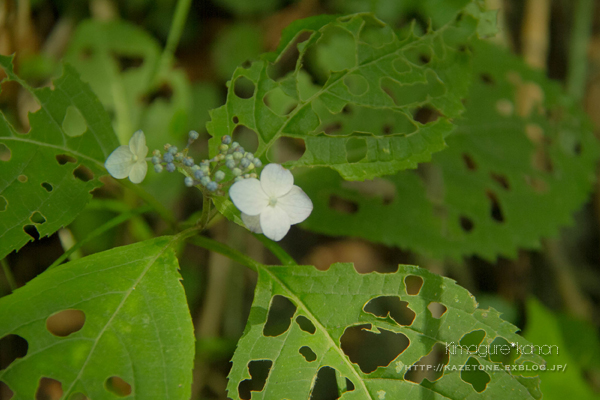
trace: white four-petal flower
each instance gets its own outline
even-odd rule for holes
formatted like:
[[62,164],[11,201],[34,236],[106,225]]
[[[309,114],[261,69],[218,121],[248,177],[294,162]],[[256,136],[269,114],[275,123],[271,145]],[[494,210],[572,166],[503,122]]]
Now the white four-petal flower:
[[123,179],[129,177],[130,181],[137,184],[143,181],[147,172],[147,166],[146,157],[148,150],[144,134],[141,130],[137,130],[133,135],[129,142],[129,146],[125,145],[119,147],[111,153],[104,165],[112,177],[119,179]]
[[256,233],[263,233],[269,238],[275,241],[281,240],[287,233],[292,225],[303,221],[312,213],[313,205],[310,199],[301,188],[293,184],[293,176],[290,171],[277,164],[267,164],[261,173],[260,180],[252,178],[245,179],[237,182],[230,187],[229,194],[236,207],[242,212],[241,217],[248,229]]

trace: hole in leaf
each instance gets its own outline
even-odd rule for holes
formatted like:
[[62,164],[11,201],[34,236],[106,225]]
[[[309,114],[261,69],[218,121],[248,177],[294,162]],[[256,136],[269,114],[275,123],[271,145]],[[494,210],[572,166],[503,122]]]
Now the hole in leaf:
[[142,57],[122,54],[116,53],[112,54],[118,65],[121,72],[126,71],[130,69],[138,68],[142,66],[144,61]]
[[505,175],[492,172],[490,174],[492,179],[502,186],[505,190],[509,190],[510,189],[510,185],[508,179]]
[[[484,339],[486,335],[485,331],[480,329],[481,330],[476,330],[463,335],[459,342],[460,346],[467,347],[470,352],[472,347],[473,351],[481,344]],[[450,348],[451,354],[456,353],[455,351],[452,351],[452,348]],[[456,354],[462,354],[461,352]]]
[[6,211],[8,204],[8,202],[4,196],[0,195],[0,212]]
[[52,192],[53,188],[53,187],[50,183],[46,182],[42,182],[41,185],[47,192]]
[[463,153],[462,156],[464,163],[468,170],[473,170],[471,171],[477,170],[477,165],[473,159],[469,154],[465,153]]
[[573,150],[576,155],[581,155],[582,151],[582,146],[580,142],[576,142]]
[[480,75],[480,79],[484,84],[489,85],[493,85],[495,84],[495,80],[491,74],[487,73],[481,73]]
[[436,121],[441,115],[439,111],[432,107],[428,106],[423,106],[413,110],[413,119],[418,122],[422,124],[426,124],[430,122]]
[[449,354],[446,350],[446,346],[440,343],[436,343],[428,354],[419,359],[416,363],[412,365],[405,375],[403,379],[420,384],[425,379],[431,382],[433,382],[441,378],[444,372],[444,366],[448,364],[449,360]]
[[28,349],[28,343],[25,339],[20,336],[14,334],[10,334],[5,336],[0,339],[0,370],[4,370],[13,362],[17,359],[25,357],[27,353]]
[[527,185],[528,185],[537,193],[544,193],[548,191],[548,185],[543,179],[526,175],[525,174],[524,179]]
[[62,384],[60,381],[50,378],[46,377],[42,377],[39,382],[37,390],[35,396],[35,400],[58,400],[62,397],[63,393]]
[[269,309],[268,317],[263,329],[263,335],[273,337],[278,336],[284,333],[290,328],[291,320],[296,311],[296,306],[286,297],[279,295],[275,295],[271,301]]
[[239,118],[237,116],[233,116],[232,121],[234,124],[238,124],[239,122]]
[[358,203],[343,198],[336,195],[330,195],[329,202],[328,207],[343,214],[355,214],[358,210]]
[[479,369],[483,367],[474,357],[470,357],[465,364],[461,372],[461,379],[466,382],[471,384],[474,390],[480,393],[484,391],[487,385],[491,381],[490,377],[487,373]]
[[277,149],[275,157],[277,163],[282,164],[289,161],[296,161],[300,159],[304,154],[306,150],[304,140],[298,138],[294,138],[283,136],[278,139],[273,147]]
[[334,134],[339,131],[342,130],[343,126],[341,123],[342,122],[335,122],[328,124],[323,127],[323,131],[327,134],[331,135]]
[[231,134],[233,139],[239,143],[245,150],[251,152],[258,147],[258,137],[257,133],[253,130],[245,126],[246,125],[238,124],[234,129]]
[[239,76],[234,83],[234,92],[237,97],[244,99],[248,99],[253,97],[255,89],[255,84],[247,78],[243,76]]
[[376,48],[385,46],[384,45],[393,41],[395,35],[393,31],[390,26],[386,25],[382,26],[378,24],[370,23],[366,23],[363,27],[360,32],[359,37],[361,41],[366,43]]
[[490,361],[495,362],[500,362],[504,365],[512,365],[519,356],[517,345],[510,343],[505,339],[501,337],[497,337],[489,346],[490,350]]
[[354,363],[358,364],[363,373],[370,373],[374,371],[379,367],[385,367],[408,347],[409,341],[407,337],[401,333],[397,333],[382,329],[377,333],[370,331],[371,324],[348,327],[341,338],[341,347],[344,352],[350,359]]
[[408,60],[412,63],[418,65],[425,65],[429,63],[432,59],[433,54],[432,53],[432,49],[426,45],[412,47],[405,51],[404,53]]
[[392,64],[394,69],[397,73],[402,74],[410,71],[410,66],[407,62],[403,57],[399,57],[394,60]]
[[362,160],[366,157],[367,153],[367,147],[366,140],[361,138],[351,138],[346,141],[346,156],[348,163],[356,163]]
[[474,228],[474,224],[472,220],[469,218],[465,216],[460,216],[460,220],[459,218],[461,228],[467,233],[471,232]]
[[25,225],[23,229],[24,229],[24,232],[30,236],[35,240],[38,240],[40,236],[38,231],[37,230],[34,225]]
[[82,164],[81,164],[73,171],[73,175],[78,179],[84,182],[88,182],[94,178],[94,175],[92,171],[88,168]]
[[486,190],[486,195],[490,201],[490,214],[492,218],[493,219],[498,222],[504,222],[504,218],[502,210],[496,194],[490,190]]
[[0,143],[0,161],[2,161],[6,162],[10,160],[12,155],[10,148],[4,144]]
[[411,325],[416,316],[415,312],[408,307],[409,302],[401,301],[400,297],[396,296],[381,296],[370,300],[364,307],[364,311],[380,318],[386,318],[390,317],[400,325],[408,326]]
[[382,133],[385,135],[391,134],[393,130],[393,126],[389,124],[384,124],[382,128]]
[[7,400],[13,399],[14,393],[5,382],[0,381],[0,399]]
[[72,137],[76,137],[84,134],[87,129],[87,124],[85,119],[78,108],[72,105],[67,108],[65,116],[62,123],[62,127],[66,135]]
[[427,307],[431,314],[433,318],[440,319],[443,315],[447,310],[446,306],[438,302],[431,302]]
[[74,309],[67,309],[54,314],[47,318],[46,323],[46,327],[50,333],[56,336],[65,337],[70,335],[82,329],[85,322],[85,314],[83,311]]
[[69,155],[65,154],[58,154],[60,155],[56,155],[57,162],[61,165],[65,165],[67,162],[72,163],[76,163],[77,161],[75,158]]
[[170,103],[174,93],[172,86],[168,83],[163,83],[152,91],[146,94],[142,98],[142,102],[147,105],[149,105],[156,101],[160,100],[166,103]]
[[412,275],[408,275],[410,276],[406,276],[404,280],[407,294],[410,295],[415,296],[413,295],[418,295],[422,287],[423,283],[423,278],[418,276]]
[[17,178],[19,182],[24,183],[28,181],[28,177],[25,175],[19,175]]
[[306,317],[302,315],[301,315],[296,318],[296,323],[299,325],[300,329],[312,335],[316,332],[316,328],[312,322]]
[[347,75],[344,79],[344,83],[347,87],[350,93],[356,96],[360,96],[366,93],[369,88],[369,84],[367,80],[361,75],[356,74]]
[[105,388],[110,392],[120,397],[124,397],[129,395],[132,393],[132,389],[131,385],[118,376],[112,376],[107,379],[105,383]]
[[340,398],[343,393],[354,390],[354,385],[346,377],[345,380],[346,388],[339,388],[336,377],[339,374],[336,369],[326,366],[319,368],[316,380],[311,392],[310,400],[335,400]]
[[263,390],[271,368],[273,364],[271,360],[253,360],[248,363],[249,372],[252,378],[251,380],[243,380],[238,386],[238,393],[241,399],[250,400],[252,391],[259,392]]
[[35,224],[42,224],[46,222],[46,219],[40,212],[36,211],[30,216],[30,221]]
[[89,398],[87,396],[80,392],[75,392],[77,393],[73,393],[69,398],[69,400],[89,400]]
[[316,360],[317,356],[311,348],[307,346],[302,346],[299,350],[300,354],[305,358],[307,362],[312,362]]
[[392,182],[387,179],[375,177],[374,179],[362,181],[343,181],[341,185],[343,189],[348,189],[359,193],[363,196],[369,198],[380,198],[383,205],[388,205],[394,202],[396,195],[396,187]]
[[90,58],[94,56],[95,52],[93,48],[91,47],[84,47],[79,54],[79,57],[81,61],[85,61],[90,59]]
[[303,31],[298,34],[291,44],[287,46],[282,55],[278,58],[277,62],[269,66],[267,70],[268,76],[275,81],[280,79],[295,71],[296,65],[300,55],[297,45],[309,39],[313,32],[311,31]]
[[284,91],[278,87],[268,92],[267,92],[263,98],[263,103],[276,114],[282,116],[288,115],[291,111],[295,109],[298,103],[296,99],[284,93]]

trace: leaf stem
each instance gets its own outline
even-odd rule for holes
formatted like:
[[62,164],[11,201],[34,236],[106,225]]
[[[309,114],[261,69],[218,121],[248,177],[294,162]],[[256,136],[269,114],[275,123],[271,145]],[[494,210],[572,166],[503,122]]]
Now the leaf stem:
[[189,238],[189,242],[197,246],[202,247],[208,250],[216,252],[230,258],[230,259],[248,267],[254,271],[258,272],[262,265],[244,254],[224,244],[204,236],[197,235]]
[[78,242],[64,253],[47,268],[49,270],[58,266],[65,260],[75,251],[82,247],[86,243],[107,231],[128,220],[135,216],[152,210],[151,205],[146,205],[121,214],[108,221],[94,230],[86,237],[82,240]]
[[6,262],[6,258],[5,258],[0,261],[1,265],[2,263],[2,268],[6,278],[9,286],[11,290],[11,292],[14,292],[18,287],[14,278],[14,276],[11,271],[7,261]]
[[567,87],[568,92],[576,101],[581,101],[585,93],[587,68],[587,51],[592,29],[594,10],[594,0],[577,0],[575,7],[574,16],[570,40],[568,66]]

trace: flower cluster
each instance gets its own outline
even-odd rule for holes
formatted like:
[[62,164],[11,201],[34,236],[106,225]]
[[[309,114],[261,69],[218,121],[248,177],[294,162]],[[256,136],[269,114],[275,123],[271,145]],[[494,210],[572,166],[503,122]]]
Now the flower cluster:
[[140,183],[145,177],[147,170],[147,159],[153,163],[155,172],[160,173],[164,170],[171,172],[178,171],[185,175],[184,182],[187,187],[196,186],[206,194],[224,195],[224,190],[231,184],[229,191],[230,198],[241,213],[241,218],[248,229],[256,233],[263,233],[272,240],[279,241],[286,235],[292,225],[302,222],[311,214],[313,205],[306,193],[293,183],[293,176],[290,171],[277,164],[268,164],[263,168],[259,181],[257,172],[262,166],[261,160],[252,153],[248,152],[228,135],[222,137],[219,153],[211,159],[205,159],[198,163],[188,154],[190,145],[200,137],[196,131],[189,132],[187,145],[181,151],[175,146],[168,144],[164,145],[164,153],[158,150],[154,150],[151,158],[146,159],[148,149],[143,131],[136,131],[127,146],[120,146],[108,158],[105,165],[109,173],[117,179],[129,178],[133,183]]

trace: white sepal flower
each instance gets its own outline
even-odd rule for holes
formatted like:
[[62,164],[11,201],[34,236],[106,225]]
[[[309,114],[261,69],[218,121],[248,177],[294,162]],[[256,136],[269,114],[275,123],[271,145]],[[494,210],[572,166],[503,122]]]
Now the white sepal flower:
[[241,217],[248,229],[256,233],[263,233],[269,238],[275,241],[281,240],[287,233],[292,225],[303,221],[312,213],[313,205],[310,199],[301,188],[293,184],[293,176],[290,171],[277,164],[270,164],[264,167],[259,180],[252,178],[242,180],[232,185],[229,191],[229,195],[237,208],[242,212]]
[[142,182],[146,175],[147,171],[147,166],[146,157],[148,150],[144,134],[141,130],[137,130],[133,135],[129,142],[129,146],[125,145],[119,147],[111,153],[104,165],[112,177],[119,179],[123,179],[129,177],[130,181],[136,184]]

